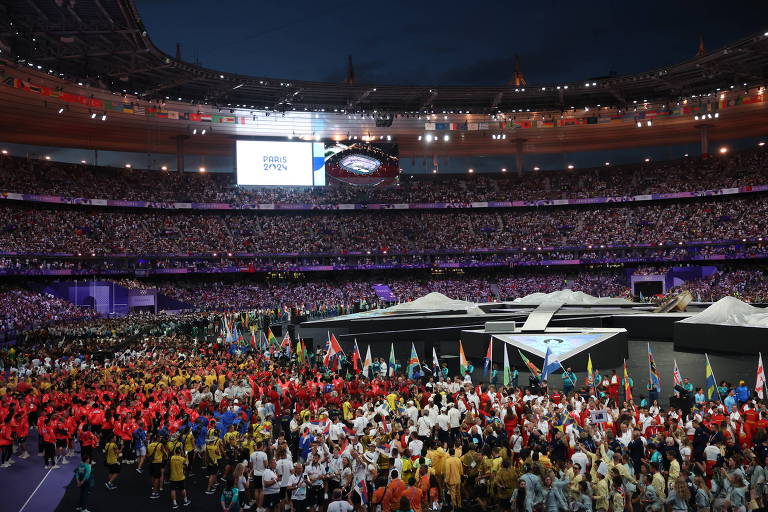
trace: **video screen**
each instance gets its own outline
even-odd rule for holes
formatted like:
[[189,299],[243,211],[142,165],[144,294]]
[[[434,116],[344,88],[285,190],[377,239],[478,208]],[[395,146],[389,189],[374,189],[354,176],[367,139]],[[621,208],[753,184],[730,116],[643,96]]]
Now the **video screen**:
[[340,181],[351,183],[373,185],[393,181],[399,174],[399,147],[393,143],[341,142],[327,144],[325,151],[325,168],[329,176]]
[[291,141],[236,140],[237,185],[249,186],[325,186],[324,147],[322,143]]

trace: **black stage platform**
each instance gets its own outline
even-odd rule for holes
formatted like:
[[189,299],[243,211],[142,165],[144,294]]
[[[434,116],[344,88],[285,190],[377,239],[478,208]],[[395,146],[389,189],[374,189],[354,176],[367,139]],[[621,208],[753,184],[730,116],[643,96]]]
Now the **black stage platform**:
[[[298,329],[303,338],[323,347],[330,331],[337,337],[345,350],[350,349],[356,339],[363,352],[370,345],[373,358],[388,358],[392,343],[398,360],[407,361],[413,342],[421,360],[431,361],[433,347],[451,369],[458,364],[458,341],[462,341],[465,354],[480,369],[491,335],[485,328],[488,322],[513,322],[519,331],[526,325],[534,330],[541,327],[532,317],[539,313],[546,316],[546,332],[588,333],[595,329],[612,329],[615,335],[588,350],[568,356],[567,363],[578,371],[585,371],[587,356],[591,355],[594,365],[604,368],[618,368],[631,352],[630,345],[652,341],[672,343],[675,351],[722,353],[757,354],[768,340],[763,329],[757,328],[687,324],[678,322],[704,310],[710,303],[691,303],[685,313],[653,313],[653,306],[641,303],[614,305],[561,305],[552,312],[536,311],[537,306],[511,303],[479,304],[483,313],[462,311],[410,311],[406,313],[374,311],[302,323]],[[503,363],[502,340],[496,339],[493,362],[501,367]],[[521,348],[526,355],[538,365],[543,353]],[[521,362],[514,345],[509,345],[511,361]]]

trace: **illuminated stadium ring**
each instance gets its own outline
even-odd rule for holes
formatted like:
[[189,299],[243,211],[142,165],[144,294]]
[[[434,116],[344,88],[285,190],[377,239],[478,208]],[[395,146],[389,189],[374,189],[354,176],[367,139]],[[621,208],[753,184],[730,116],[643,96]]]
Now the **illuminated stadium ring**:
[[341,158],[338,165],[346,171],[359,175],[369,175],[374,173],[381,167],[382,162],[375,158],[361,154],[352,154]]

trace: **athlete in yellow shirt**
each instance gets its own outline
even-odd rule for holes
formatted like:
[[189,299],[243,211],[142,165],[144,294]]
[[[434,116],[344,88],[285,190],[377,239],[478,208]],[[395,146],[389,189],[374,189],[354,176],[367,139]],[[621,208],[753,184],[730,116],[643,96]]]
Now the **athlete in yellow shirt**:
[[188,499],[184,485],[185,479],[185,467],[187,463],[187,459],[183,456],[181,447],[177,446],[170,459],[170,492],[173,508],[177,508],[176,492],[179,491],[184,501],[183,503],[186,507],[192,502]]
[[118,458],[120,450],[114,438],[112,438],[105,444],[104,448],[105,462],[108,468],[108,480],[105,485],[108,490],[114,490],[118,487],[113,483],[120,471],[120,464]]

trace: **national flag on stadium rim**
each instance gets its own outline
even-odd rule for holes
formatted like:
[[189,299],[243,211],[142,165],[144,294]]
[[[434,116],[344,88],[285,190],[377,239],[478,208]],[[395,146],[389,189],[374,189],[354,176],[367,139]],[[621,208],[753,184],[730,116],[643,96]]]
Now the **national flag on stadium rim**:
[[369,371],[372,363],[370,344],[367,348],[365,359],[363,362],[362,373],[365,377],[370,378]]
[[323,363],[326,368],[330,368],[331,361],[337,354],[344,353],[339,343],[333,334],[330,334],[329,338],[328,347],[324,358]]
[[675,386],[682,386],[682,377],[680,371],[676,362],[676,360],[673,360],[673,382]]
[[483,374],[487,376],[490,370],[491,365],[492,361],[492,345],[493,337],[491,336],[488,347],[486,355],[484,359],[484,363]]
[[460,341],[459,349],[460,365],[460,372],[461,376],[465,376],[468,366],[468,362],[464,352],[463,347],[461,340]]
[[718,393],[716,382],[711,365],[707,355],[705,352],[705,388],[707,395],[707,399],[710,400],[712,399],[715,393]]
[[586,385],[590,388],[594,386],[594,376],[593,367],[591,359],[591,354],[588,354],[587,372],[586,379]]
[[412,341],[412,348],[410,357],[408,363],[408,379],[418,379],[421,375],[421,367],[417,352],[415,348],[415,345]]
[[267,334],[267,340],[270,346],[271,345],[278,346],[278,341],[271,330],[272,329],[268,327]]
[[354,344],[354,349],[352,355],[352,361],[353,369],[358,375],[361,371],[361,357],[359,349],[356,338],[355,337]]
[[759,352],[759,358],[756,377],[755,392],[760,399],[764,399],[764,393],[766,381],[766,378],[762,361],[762,356]]
[[626,401],[632,401],[632,395],[629,377],[626,359],[624,359],[623,372],[625,397]]
[[539,377],[540,373],[541,373],[534,363],[531,362],[528,358],[524,356],[520,350],[518,349],[519,354],[524,363],[529,370],[535,377]]
[[558,359],[552,354],[551,347],[547,345],[547,350],[545,354],[544,362],[542,370],[542,374],[541,378],[544,380],[548,379],[549,375],[553,373],[559,369],[561,365]]
[[503,345],[504,357],[503,380],[503,385],[508,386],[511,381],[511,372],[508,354],[508,350],[505,342]]
[[369,501],[368,490],[367,485],[365,479],[360,479],[355,486],[356,491],[360,497],[361,503],[363,505],[367,505]]
[[394,377],[395,373],[395,363],[396,365],[395,359],[394,344],[392,343],[389,357],[387,373],[389,377]]
[[657,369],[655,363],[652,352],[650,348],[650,344],[648,342],[647,347],[648,355],[649,375],[650,381],[653,387],[659,392],[661,391],[661,380]]

